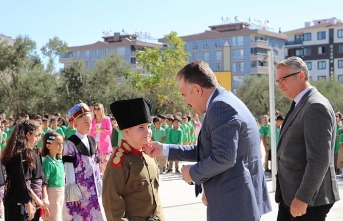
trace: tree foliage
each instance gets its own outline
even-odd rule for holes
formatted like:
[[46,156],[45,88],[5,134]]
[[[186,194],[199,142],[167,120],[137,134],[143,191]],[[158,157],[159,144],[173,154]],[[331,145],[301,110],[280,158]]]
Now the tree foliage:
[[[269,113],[269,81],[268,76],[262,76],[260,77],[254,76],[244,78],[244,83],[239,87],[237,91],[237,95],[248,107],[253,114],[258,118],[263,115]],[[342,84],[337,81],[332,80],[328,81],[318,80],[320,81],[310,81],[311,85],[317,88],[318,91],[320,92],[329,100],[335,111],[343,111],[343,105],[341,96],[343,93],[343,89]],[[284,97],[283,93],[275,85],[275,109],[278,109],[283,116],[285,116],[290,107],[290,100]]]
[[69,51],[67,51],[67,43],[61,40],[57,37],[55,36],[54,38],[50,39],[49,39],[48,43],[44,45],[41,49],[42,54],[49,59],[48,60],[48,61],[46,69],[47,73],[48,73],[52,74],[55,70],[55,60],[58,55],[65,54]]
[[[263,115],[268,114],[270,109],[269,92],[269,81],[268,76],[260,76],[262,77],[254,76],[245,77],[243,84],[239,87],[237,91],[237,95],[248,107],[255,117],[259,118]],[[288,99],[284,97],[281,91],[275,86],[274,93],[275,91],[275,109],[279,110],[281,115],[285,116],[289,108],[291,103]]]
[[184,103],[184,101],[179,92],[176,78],[175,78],[178,71],[187,64],[188,53],[184,49],[184,43],[181,38],[178,37],[176,32],[172,32],[164,37],[166,43],[160,48],[152,48],[154,49],[147,48],[143,51],[138,52],[137,57],[138,64],[142,65],[145,70],[150,74],[146,75],[137,72],[131,73],[128,77],[131,81],[133,87],[139,90],[143,90],[153,102],[157,104],[153,109],[154,114],[158,113],[169,112],[173,113],[177,110],[186,110],[187,108]]

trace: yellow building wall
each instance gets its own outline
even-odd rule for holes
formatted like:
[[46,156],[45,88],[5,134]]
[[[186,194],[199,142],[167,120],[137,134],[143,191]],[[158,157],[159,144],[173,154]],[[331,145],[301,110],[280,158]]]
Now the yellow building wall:
[[219,84],[227,90],[230,91],[232,90],[232,76],[231,72],[214,72],[219,83]]

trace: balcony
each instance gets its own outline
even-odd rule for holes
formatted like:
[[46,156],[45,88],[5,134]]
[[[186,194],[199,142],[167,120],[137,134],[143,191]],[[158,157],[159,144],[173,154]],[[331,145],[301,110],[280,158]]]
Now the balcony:
[[263,61],[268,59],[268,55],[265,53],[254,53],[250,55],[250,60],[252,61],[256,60]]
[[297,47],[302,46],[303,42],[302,40],[297,40],[293,41],[286,41],[285,43],[285,47],[288,48],[293,47]]
[[251,66],[251,69],[250,74],[269,74],[269,70],[268,67],[264,66]]
[[74,55],[72,51],[71,51],[66,54],[60,54],[59,57],[59,62],[62,63],[71,63],[73,61],[73,57]]
[[251,40],[250,43],[250,47],[253,48],[257,48],[270,49],[270,46],[268,45],[268,41],[264,40]]

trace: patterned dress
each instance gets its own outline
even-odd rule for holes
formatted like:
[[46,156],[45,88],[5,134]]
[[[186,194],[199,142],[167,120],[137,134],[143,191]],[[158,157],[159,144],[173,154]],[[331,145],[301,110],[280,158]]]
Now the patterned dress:
[[[90,152],[80,139],[76,135],[72,135],[66,142],[64,148],[63,161],[73,163],[74,167],[75,177],[75,185],[71,186],[70,183],[66,188],[66,202],[67,211],[68,215],[64,214],[64,220],[85,221],[91,221],[95,220],[100,221],[104,220],[101,212],[98,195],[100,195],[100,191],[97,186],[100,178],[97,162],[96,150],[96,146],[94,138],[87,136],[90,146]],[[74,205],[70,202],[68,202],[68,193],[73,192],[71,189],[75,188],[75,187],[79,189],[82,195],[81,204]]]

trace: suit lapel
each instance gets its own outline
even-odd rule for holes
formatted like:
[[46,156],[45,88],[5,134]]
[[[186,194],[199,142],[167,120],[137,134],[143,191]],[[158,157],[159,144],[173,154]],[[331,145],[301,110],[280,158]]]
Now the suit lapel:
[[[200,161],[200,152],[202,152],[201,136],[202,132],[203,132],[205,131],[202,131],[206,129],[207,119],[207,114],[205,114],[204,118],[203,125],[199,133],[197,147],[197,161]],[[214,91],[213,94],[210,99],[207,109],[209,108],[213,100],[221,93],[226,90],[222,87],[218,86]]]
[[[293,111],[289,116],[284,126],[283,124],[283,127],[285,128],[282,128],[281,133],[279,137],[279,141],[281,141],[282,138],[287,129],[291,124],[294,120],[305,104],[308,98],[313,95],[313,94],[317,92],[317,89],[313,87],[306,93],[304,95],[301,99],[300,101],[295,107]],[[279,143],[280,145],[280,142]]]

